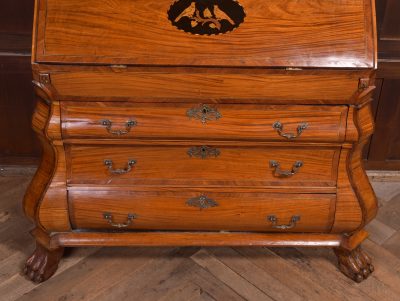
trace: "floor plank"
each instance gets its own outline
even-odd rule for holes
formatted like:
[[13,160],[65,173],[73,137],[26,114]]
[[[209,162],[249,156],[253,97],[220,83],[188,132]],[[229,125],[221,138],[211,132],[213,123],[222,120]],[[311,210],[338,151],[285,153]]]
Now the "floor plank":
[[164,249],[138,248],[103,248],[85,258],[64,272],[58,274],[23,296],[19,300],[27,300],[31,301],[42,300],[55,300],[59,299],[66,300],[89,300],[103,295],[106,290],[114,285],[123,281],[140,267],[157,258]]
[[384,242],[383,246],[394,255],[398,258],[400,258],[400,231],[398,232],[397,232],[392,236]]
[[399,232],[400,228],[400,194],[398,194],[390,200],[385,203],[384,206],[380,207],[378,212],[377,219],[386,225],[389,226]]
[[[165,256],[151,256],[153,259],[149,263],[142,265],[133,272],[126,275],[119,281],[108,287],[99,294],[87,300],[132,300],[134,296],[140,296],[140,300],[147,301],[160,299],[166,293],[177,278],[184,279],[186,275],[190,275],[189,270],[195,264],[187,257],[194,252],[189,248],[176,249],[172,252],[168,252]],[[163,250],[166,248],[158,248],[155,250]]]
[[[207,250],[212,253],[216,258],[231,269],[270,297],[275,300],[288,300],[297,301],[304,299],[296,293],[289,287],[272,276],[266,271],[260,268],[231,248],[211,248]],[[290,272],[290,270],[286,272]]]
[[[12,276],[5,281],[0,284],[0,295],[6,300],[16,300],[21,296],[27,294],[33,290],[41,291],[43,287],[49,285],[47,282],[39,285],[33,283],[27,280],[21,273],[24,263],[27,257],[25,256],[19,258],[19,264],[12,267]],[[60,266],[53,278],[57,278],[57,276],[61,274],[65,271],[74,266],[79,265],[79,262],[83,260],[96,251],[96,249],[92,248],[79,248],[73,250],[68,257],[63,258],[60,264]]]
[[247,258],[256,265],[266,271],[271,275],[282,282],[287,284],[294,292],[303,297],[304,300],[313,301],[327,300],[332,301],[341,301],[341,298],[334,295],[318,281],[314,281],[305,274],[302,269],[276,254],[267,248],[261,248],[247,247],[245,248],[235,248],[238,252]]
[[329,262],[317,252],[333,252],[328,249],[311,249],[306,248],[302,249],[288,248],[272,248],[273,252],[287,260],[301,269],[305,275],[306,275],[315,282],[318,282],[325,286],[331,293],[333,295],[343,300],[357,300],[361,301],[374,300],[357,288],[357,284],[340,273],[333,262]]
[[200,266],[196,266],[193,271],[191,275],[191,281],[200,287],[205,291],[216,300],[242,301],[245,299],[229,286],[201,267]]
[[[343,275],[338,275],[338,278],[342,278],[347,284],[353,286],[362,292],[370,298],[374,300],[381,300],[394,301],[398,300],[397,293],[393,292],[386,284],[376,277],[372,276],[366,281],[359,284],[354,283],[353,281]],[[336,257],[333,252],[329,252],[325,249],[300,249],[301,252],[308,257],[321,257],[323,264],[329,270],[336,262]],[[369,251],[365,248],[366,252]]]
[[273,300],[273,299],[251,283],[240,275],[235,272],[212,255],[205,249],[201,249],[201,250],[192,256],[191,258],[198,264],[216,277],[230,287],[240,295],[247,300]]
[[369,234],[369,238],[373,241],[381,245],[396,233],[396,230],[392,228],[384,223],[376,219],[366,226],[366,230],[367,230]]

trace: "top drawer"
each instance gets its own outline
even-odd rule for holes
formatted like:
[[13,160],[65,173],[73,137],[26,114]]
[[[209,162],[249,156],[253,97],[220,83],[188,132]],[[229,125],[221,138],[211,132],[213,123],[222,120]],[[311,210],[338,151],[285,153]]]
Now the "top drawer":
[[347,106],[288,106],[266,105],[208,104],[169,104],[95,103],[84,103],[62,102],[62,129],[64,138],[95,138],[128,139],[134,138],[199,139],[252,140],[279,141],[302,141],[342,142],[345,136],[347,112]]

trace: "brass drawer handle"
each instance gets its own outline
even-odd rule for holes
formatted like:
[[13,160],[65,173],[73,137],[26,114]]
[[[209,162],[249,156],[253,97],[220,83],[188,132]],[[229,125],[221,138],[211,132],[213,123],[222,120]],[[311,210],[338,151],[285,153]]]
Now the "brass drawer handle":
[[110,120],[106,119],[100,121],[101,125],[105,126],[107,131],[111,134],[114,135],[119,136],[128,134],[131,130],[131,128],[137,125],[137,122],[133,120],[130,120],[125,123],[125,130],[112,130],[112,123]]
[[103,213],[103,216],[112,227],[121,228],[125,228],[131,225],[133,220],[134,219],[138,217],[134,214],[128,214],[127,218],[127,222],[125,223],[114,223],[112,214],[107,212],[108,213]]
[[299,222],[300,220],[300,216],[297,215],[293,216],[292,217],[289,224],[284,225],[278,225],[278,219],[275,215],[271,215],[267,217],[268,221],[270,221],[272,224],[272,228],[276,229],[285,230],[291,229],[295,227],[298,221]]
[[200,146],[196,147],[191,147],[187,152],[187,154],[191,157],[205,159],[209,157],[217,157],[220,155],[220,151],[216,148],[205,146]]
[[186,203],[187,205],[200,208],[200,210],[210,208],[219,206],[219,204],[215,201],[213,199],[209,198],[205,195],[201,195],[201,196],[189,199]]
[[274,176],[279,177],[290,177],[296,174],[299,170],[304,164],[302,161],[296,161],[293,165],[291,170],[283,170],[280,168],[280,164],[278,161],[272,160],[270,162],[270,167],[273,168],[274,168]]
[[104,160],[104,165],[107,166],[109,172],[113,174],[120,175],[129,173],[132,169],[132,168],[136,163],[136,161],[134,160],[128,160],[127,167],[124,169],[113,169],[113,161],[109,159],[105,159],[107,160]]
[[297,134],[289,133],[283,133],[283,125],[281,122],[277,121],[272,125],[277,132],[280,136],[285,138],[289,140],[292,140],[297,138],[300,137],[304,130],[308,128],[308,123],[300,123],[297,128]]
[[189,118],[192,118],[200,120],[204,124],[208,122],[206,121],[215,121],[221,118],[222,116],[218,111],[216,108],[213,108],[208,106],[204,104],[201,104],[197,107],[195,107],[188,110],[186,114]]

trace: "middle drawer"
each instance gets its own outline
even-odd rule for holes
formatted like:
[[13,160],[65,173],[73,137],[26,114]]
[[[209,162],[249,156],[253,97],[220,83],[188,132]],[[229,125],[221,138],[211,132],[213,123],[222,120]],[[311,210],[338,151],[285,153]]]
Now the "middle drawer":
[[315,187],[332,187],[336,185],[337,175],[337,164],[340,152],[340,147],[304,147],[251,146],[199,145],[190,146],[178,145],[154,145],[150,146],[134,145],[127,146],[107,145],[92,146],[80,145],[66,145],[67,154],[68,184],[73,185],[77,184],[110,185],[147,185],[218,186],[260,186],[265,187],[288,186]]

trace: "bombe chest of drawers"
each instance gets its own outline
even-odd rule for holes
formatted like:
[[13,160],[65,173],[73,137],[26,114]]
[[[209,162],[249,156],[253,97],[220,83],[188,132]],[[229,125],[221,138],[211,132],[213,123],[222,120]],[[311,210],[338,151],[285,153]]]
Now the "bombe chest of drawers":
[[24,198],[25,213],[37,225],[32,232],[38,247],[26,263],[25,274],[37,283],[48,279],[57,269],[64,247],[99,246],[307,246],[333,248],[337,256],[340,270],[356,281],[364,280],[373,270],[370,259],[360,248],[360,244],[367,236],[364,226],[376,215],[376,199],[362,166],[361,152],[373,130],[370,102],[376,66],[376,41],[374,5],[372,0],[117,0],[36,0],[32,64],[37,103],[33,118],[33,126],[43,146],[42,162]]

